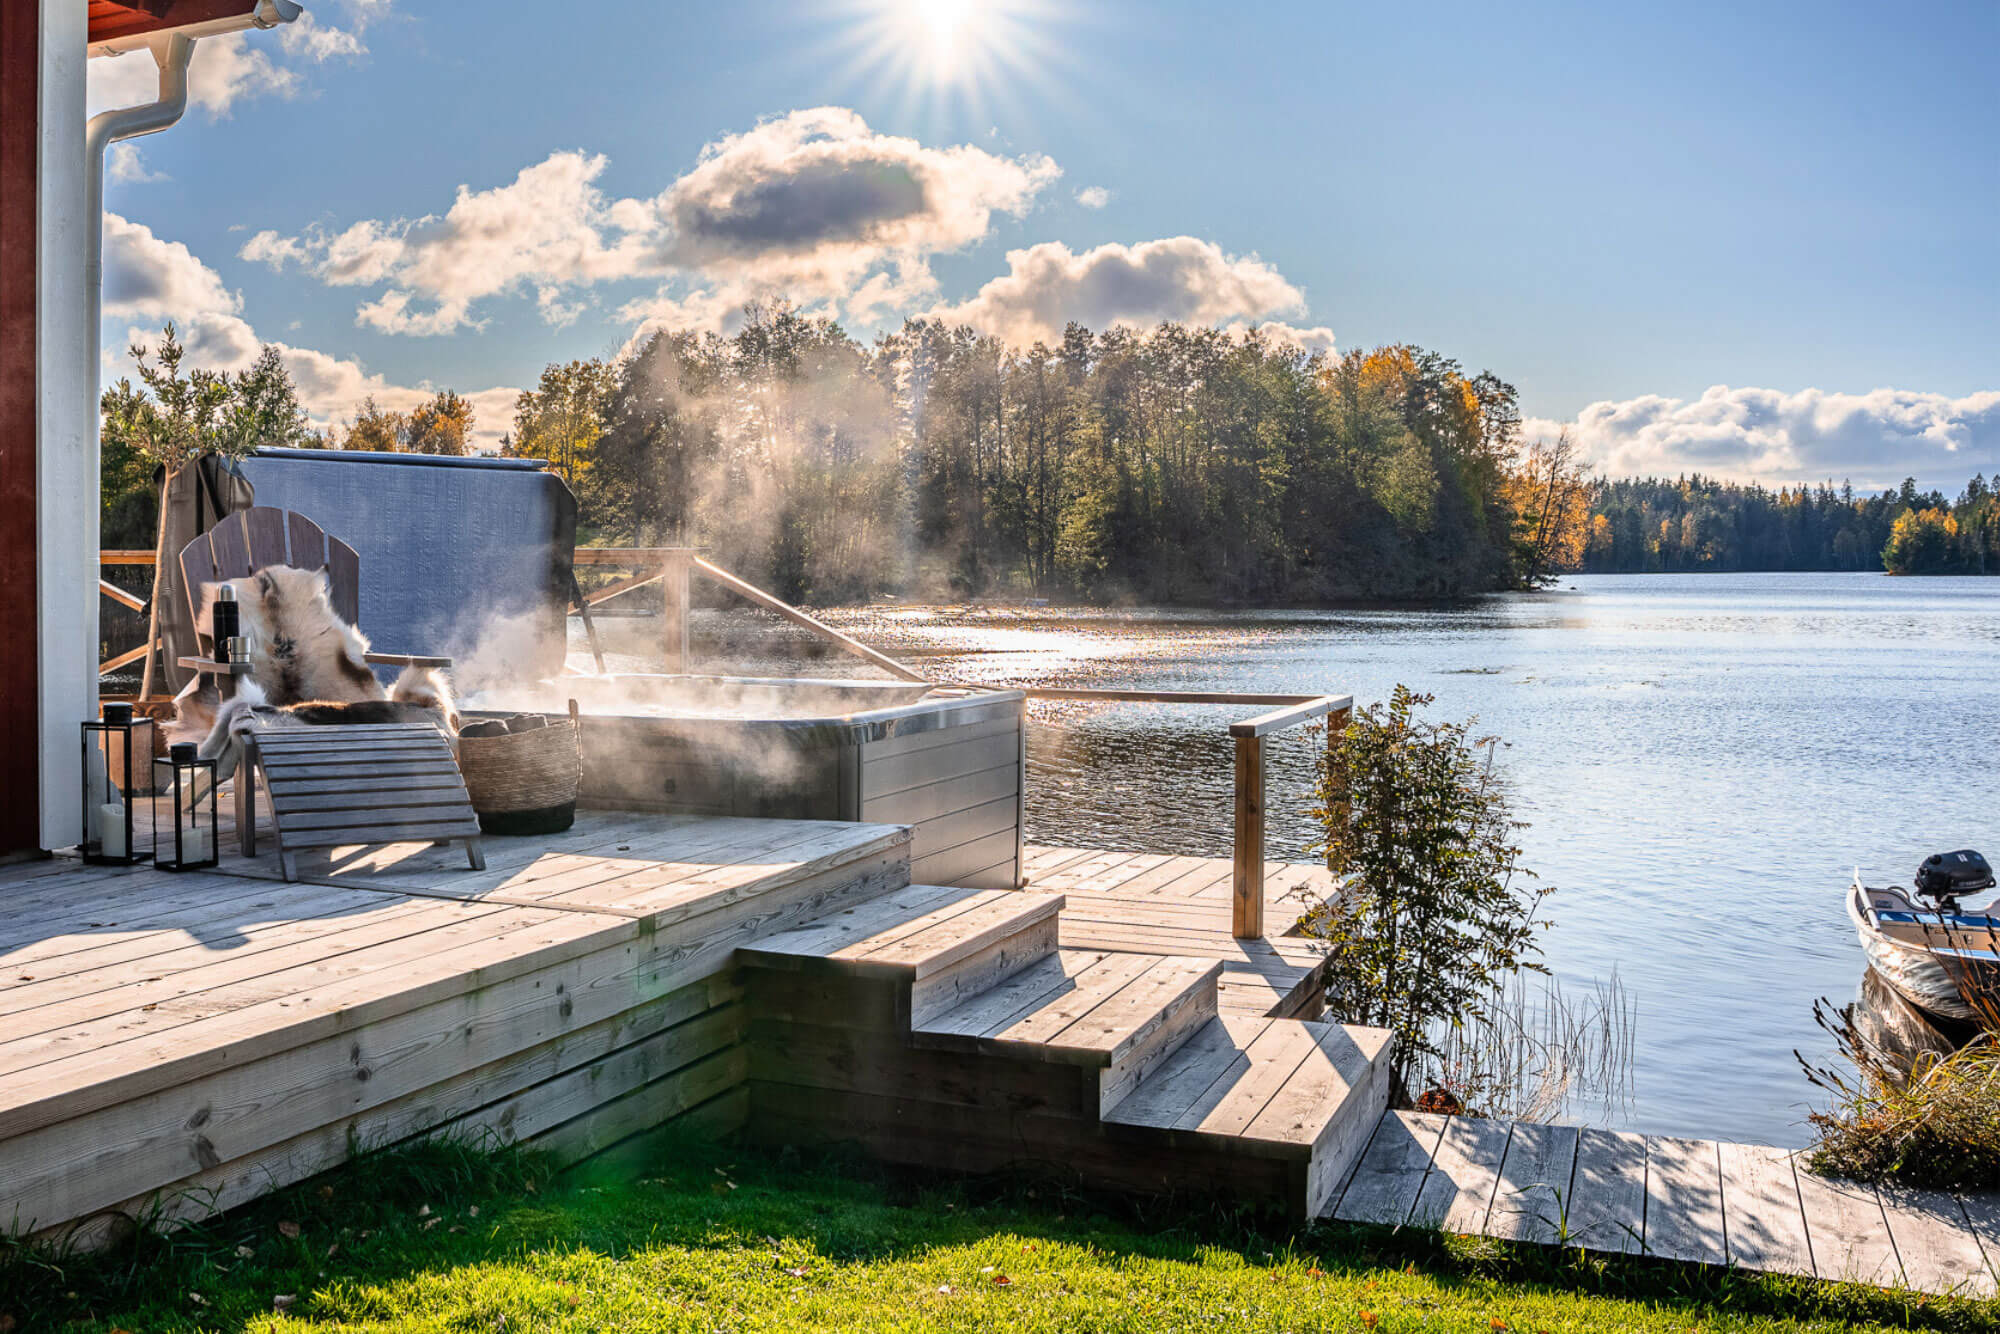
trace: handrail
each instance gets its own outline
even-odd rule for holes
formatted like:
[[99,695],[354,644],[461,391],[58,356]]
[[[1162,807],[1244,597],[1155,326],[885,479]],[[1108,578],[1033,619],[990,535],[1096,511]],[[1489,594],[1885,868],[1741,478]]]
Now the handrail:
[[1352,695],[1337,696],[1323,695],[1243,721],[1231,724],[1229,734],[1238,739],[1260,737],[1283,730],[1339,710],[1352,709]]
[[632,548],[576,547],[574,565],[658,571],[621,581],[582,600],[586,608],[660,579],[666,580],[665,666],[669,673],[685,672],[688,660],[688,586],[690,573],[704,576],[737,596],[766,609],[903,680],[924,684],[928,679],[907,666],[824,623],[779,598],[699,556],[697,549],[684,547]]
[[[1266,737],[1324,716],[1350,714],[1354,702],[1351,695],[1285,695],[1195,691],[1030,687],[1023,689],[1028,698],[1061,701],[1165,703],[1226,706],[1281,706],[1269,712],[1229,725],[1235,751],[1235,801],[1232,852],[1232,934],[1241,939],[1261,938],[1264,932],[1265,806]],[[1330,722],[1328,740],[1331,746],[1341,727]]]

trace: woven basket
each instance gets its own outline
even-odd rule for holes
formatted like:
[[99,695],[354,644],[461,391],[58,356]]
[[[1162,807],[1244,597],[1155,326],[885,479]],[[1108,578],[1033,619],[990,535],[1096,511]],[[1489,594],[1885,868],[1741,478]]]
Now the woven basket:
[[571,700],[569,718],[550,719],[547,726],[497,736],[459,736],[459,765],[482,831],[494,835],[548,834],[566,830],[572,826],[580,778],[579,728],[576,703]]

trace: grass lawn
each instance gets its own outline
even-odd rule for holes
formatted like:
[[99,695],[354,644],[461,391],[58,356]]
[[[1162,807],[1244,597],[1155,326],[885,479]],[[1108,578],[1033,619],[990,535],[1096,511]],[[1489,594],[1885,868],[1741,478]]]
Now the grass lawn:
[[902,1330],[1397,1331],[1807,1330],[1843,1327],[1992,1329],[1996,1307],[1451,1238],[1329,1226],[1289,1234],[1263,1220],[1194,1205],[1149,1208],[1026,1182],[941,1184],[850,1163],[682,1142],[656,1142],[642,1155],[555,1177],[531,1157],[438,1146],[365,1160],[204,1225],[97,1257],[54,1258],[0,1243],[0,1332],[217,1330],[524,1331]]

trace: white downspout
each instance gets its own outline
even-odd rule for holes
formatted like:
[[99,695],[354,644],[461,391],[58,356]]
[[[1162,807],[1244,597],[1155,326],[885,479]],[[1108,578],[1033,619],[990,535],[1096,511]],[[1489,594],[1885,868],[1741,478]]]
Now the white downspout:
[[[159,69],[159,97],[154,103],[104,111],[89,119],[85,134],[86,221],[91,235],[83,280],[88,303],[87,326],[95,342],[102,319],[103,213],[104,171],[107,151],[111,143],[167,129],[180,119],[187,105],[189,65],[195,43],[179,31],[151,40],[150,49]],[[87,381],[91,387],[90,414],[94,421],[98,415],[100,353],[94,353]]]

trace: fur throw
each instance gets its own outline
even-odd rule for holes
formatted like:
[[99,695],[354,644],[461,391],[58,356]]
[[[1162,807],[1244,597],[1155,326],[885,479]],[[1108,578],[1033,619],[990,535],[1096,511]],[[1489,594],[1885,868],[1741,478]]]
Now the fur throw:
[[[238,680],[234,699],[222,705],[211,677],[203,673],[176,697],[176,722],[168,731],[170,741],[198,740],[202,757],[218,760],[218,781],[234,772],[242,748],[236,742],[256,714],[280,711],[298,725],[374,722],[433,721],[451,730],[457,723],[448,681],[436,670],[408,667],[387,691],[365,660],[369,641],[333,610],[326,573],[274,565],[248,577],[228,581],[238,591],[240,633],[248,642],[251,672]],[[197,625],[211,643],[215,585],[204,586]]]

